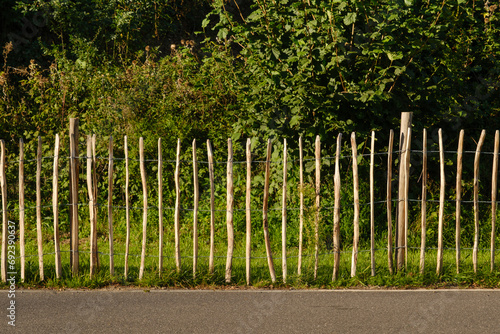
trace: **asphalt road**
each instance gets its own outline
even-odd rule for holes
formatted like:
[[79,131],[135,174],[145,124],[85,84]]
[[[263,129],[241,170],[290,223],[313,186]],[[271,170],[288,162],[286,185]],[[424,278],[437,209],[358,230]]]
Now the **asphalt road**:
[[[9,298],[9,292],[3,289],[0,293],[0,308],[3,314],[0,333],[221,333],[500,333],[500,290],[431,290],[397,291],[378,290],[278,291],[248,290],[226,291],[143,290],[103,290],[83,291],[19,290],[15,292],[15,298]],[[15,300],[15,327],[10,326],[8,315],[11,300]]]

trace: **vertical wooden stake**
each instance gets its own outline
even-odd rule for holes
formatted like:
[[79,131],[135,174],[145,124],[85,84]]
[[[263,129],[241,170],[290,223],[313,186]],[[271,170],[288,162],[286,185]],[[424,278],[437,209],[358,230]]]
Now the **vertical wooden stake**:
[[39,262],[39,266],[40,280],[43,281],[44,279],[43,251],[42,225],[41,204],[41,173],[42,151],[42,139],[39,135],[38,139],[37,160],[36,183],[36,208],[37,230],[38,258]]
[[303,237],[304,215],[304,193],[303,170],[303,154],[302,137],[299,137],[299,195],[300,199],[299,218],[299,243],[298,266],[298,275],[302,274],[302,264],[303,242]]
[[180,173],[180,155],[181,143],[179,138],[177,142],[176,162],[176,166],[174,178],[175,180],[175,191],[176,195],[175,208],[174,224],[175,232],[175,252],[176,266],[177,272],[180,272],[181,266],[180,240],[180,179],[179,181]]
[[58,134],[56,134],[55,143],[54,153],[53,176],[53,194],[52,203],[54,219],[53,221],[54,231],[55,262],[56,278],[60,278],[62,274],[61,259],[60,247],[59,234],[59,217],[58,196],[58,192],[59,188],[58,179],[59,174],[58,170],[59,158],[59,153],[60,139]]
[[398,200],[398,221],[396,229],[396,254],[397,270],[401,270],[405,263],[406,245],[405,240],[406,233],[405,232],[405,224],[407,212],[405,210],[405,200],[408,196],[405,192],[406,174],[406,151],[407,153],[406,147],[410,148],[411,139],[408,135],[408,131],[411,127],[412,119],[412,112],[403,112],[401,115],[401,123],[399,149],[400,152],[399,157],[399,177]]
[[94,208],[94,212],[95,226],[93,238],[95,242],[91,251],[94,255],[96,265],[98,270],[100,266],[100,261],[98,249],[97,238],[97,227],[98,199],[97,182],[96,163],[97,159],[96,158],[96,134],[93,134],[92,137],[92,166],[93,164],[92,173],[93,189],[94,195],[93,195],[95,203]]
[[126,280],[128,277],[128,272],[129,266],[128,262],[129,258],[130,234],[130,217],[129,194],[129,165],[128,144],[128,140],[127,136],[124,136],[124,144],[125,166],[125,171],[126,175],[125,184],[125,198],[126,220],[126,242],[125,259],[125,263],[124,274]]
[[200,197],[199,193],[198,170],[198,164],[196,150],[196,140],[194,139],[192,144],[193,154],[193,175],[194,197],[193,222],[193,278],[195,278],[197,269],[198,251],[198,217],[199,197]]
[[437,263],[436,274],[439,275],[441,274],[443,258],[443,233],[444,215],[445,187],[444,152],[442,136],[442,129],[439,129],[438,133],[439,139],[439,144],[440,166],[440,194],[439,207],[438,230],[438,240],[437,259]]
[[496,219],[497,203],[496,205],[497,193],[498,166],[498,157],[500,141],[498,129],[495,133],[494,152],[492,172],[492,194],[491,198],[492,208],[491,239],[491,265],[490,269],[493,273],[495,262],[495,239]]
[[251,152],[251,141],[248,137],[246,144],[246,162],[247,166],[246,189],[246,279],[247,285],[250,285],[251,273],[251,211],[251,165],[252,161]]
[[351,277],[356,277],[356,270],[358,255],[359,231],[359,213],[360,209],[359,200],[359,190],[357,156],[357,149],[355,133],[354,131],[351,135],[352,156],[353,170],[353,186],[354,194],[353,192],[354,202],[354,218],[353,222],[354,226],[353,247],[352,253],[351,272]]
[[263,221],[264,239],[266,248],[266,252],[268,261],[268,265],[272,282],[275,283],[276,279],[273,260],[270,240],[268,224],[268,207],[269,189],[270,167],[271,154],[272,148],[271,141],[272,140],[268,139],[265,173],[264,195],[263,202]]
[[371,266],[371,276],[375,276],[375,241],[374,237],[375,231],[375,221],[374,190],[374,162],[375,140],[375,133],[376,132],[372,131],[371,143],[370,162],[370,244]]
[[282,197],[282,265],[283,279],[283,283],[286,283],[287,279],[287,249],[286,245],[287,241],[287,206],[286,202],[287,180],[287,144],[286,139],[284,139],[283,160],[283,181],[282,192],[283,190]]
[[394,136],[394,132],[391,128],[390,132],[388,149],[387,172],[387,206],[388,238],[387,242],[388,254],[388,265],[389,271],[392,276],[393,273],[393,238],[392,215],[392,172],[393,164],[392,166],[393,156],[393,148]]
[[110,268],[110,275],[114,277],[114,255],[113,232],[113,173],[113,165],[114,161],[113,154],[113,139],[110,135],[108,150],[109,148],[108,171],[108,220],[109,238]]
[[143,230],[142,241],[141,260],[139,276],[139,279],[142,279],[143,277],[145,265],[146,245],[147,237],[147,219],[148,211],[147,204],[148,206],[147,193],[147,185],[145,165],[144,150],[144,146],[143,137],[140,137],[139,145],[140,163],[140,169],[142,185],[143,195]]
[[457,154],[457,167],[456,190],[456,252],[456,270],[458,274],[460,270],[461,252],[461,207],[462,185],[462,173],[463,153],[464,131],[465,130],[461,130],[459,136],[459,140]]
[[404,250],[405,270],[407,269],[408,251],[408,231],[409,209],[409,202],[408,198],[409,190],[410,165],[410,153],[411,131],[411,127],[408,127],[407,138],[404,157],[405,157],[405,168],[404,191],[404,209],[405,213],[404,218]]
[[425,259],[426,237],[426,221],[427,181],[427,132],[425,128],[423,130],[423,137],[422,160],[422,192],[421,215],[421,240],[420,263],[420,274],[424,275],[425,263]]
[[97,255],[95,251],[97,240],[95,209],[96,202],[94,197],[93,180],[92,172],[93,170],[92,142],[92,136],[88,134],[87,141],[87,184],[89,199],[89,203],[90,237],[89,235],[90,243],[90,249],[91,253],[90,258],[90,278],[92,279],[96,273],[97,265]]
[[316,280],[317,276],[319,261],[319,230],[320,208],[320,184],[321,180],[320,179],[321,157],[320,136],[318,135],[315,142],[315,170],[316,174],[315,194],[315,259],[314,276],[314,280]]
[[70,128],[69,132],[70,142],[70,217],[70,257],[73,277],[74,276],[78,275],[79,267],[79,232],[78,209],[78,193],[79,171],[78,151],[79,129],[79,122],[77,118],[70,118]]
[[7,204],[7,188],[6,184],[5,163],[5,141],[0,139],[0,184],[2,196],[2,243],[1,266],[1,277],[3,282],[7,282],[7,231],[8,227]]
[[21,273],[21,280],[24,281],[25,279],[25,203],[25,195],[24,197],[25,191],[24,164],[24,142],[21,138],[19,142],[20,147],[19,162],[19,217],[20,239],[20,251]]
[[227,198],[226,217],[227,229],[228,245],[226,263],[226,270],[225,277],[226,283],[231,283],[232,267],[232,260],[234,248],[234,237],[233,214],[234,202],[233,179],[233,154],[232,141],[229,137],[228,142],[228,151],[227,174]]
[[341,142],[342,134],[339,133],[337,139],[335,163],[334,188],[334,223],[333,232],[334,254],[334,260],[333,275],[332,279],[335,281],[338,277],[340,260],[340,200],[341,196],[340,192],[341,188],[340,171],[340,162],[339,162],[341,154]]
[[163,266],[163,237],[164,233],[163,220],[163,170],[162,147],[162,141],[160,137],[158,140],[158,201],[159,229],[159,261],[158,266],[159,264],[159,275],[160,277],[162,272]]
[[478,256],[479,236],[479,194],[478,196],[479,188],[479,164],[481,149],[484,142],[485,137],[486,133],[485,130],[482,130],[480,138],[477,147],[475,155],[474,166],[474,221],[475,231],[474,235],[473,256],[473,268],[475,273],[477,273],[477,263]]
[[210,140],[207,140],[207,152],[209,164],[210,192],[210,210],[211,214],[210,219],[210,244],[209,267],[209,273],[212,274],[214,273],[214,260],[215,244],[214,240],[215,234],[215,197],[214,192],[215,194],[214,177],[214,164],[213,153],[211,144]]

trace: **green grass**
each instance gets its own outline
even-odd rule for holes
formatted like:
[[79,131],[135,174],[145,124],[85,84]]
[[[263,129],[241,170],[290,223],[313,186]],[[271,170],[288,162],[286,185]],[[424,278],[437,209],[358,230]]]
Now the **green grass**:
[[[332,282],[333,254],[330,250],[320,250],[318,277],[314,280],[314,249],[308,249],[304,252],[302,274],[297,276],[298,248],[288,249],[288,272],[287,283],[283,283],[282,274],[281,251],[273,250],[277,281],[273,284],[270,277],[263,245],[253,249],[251,286],[259,288],[292,288],[296,289],[311,288],[361,288],[374,287],[397,288],[423,288],[456,287],[465,288],[480,287],[495,288],[500,287],[500,272],[496,270],[490,273],[490,250],[480,250],[478,258],[478,272],[474,274],[472,263],[472,249],[463,249],[460,274],[456,273],[455,250],[445,250],[442,275],[436,275],[436,250],[431,249],[426,252],[426,266],[424,275],[419,274],[419,249],[409,249],[407,269],[391,275],[387,263],[387,252],[383,250],[376,250],[376,276],[371,276],[370,251],[361,251],[358,258],[357,275],[351,279],[350,271],[352,254],[349,249],[341,253],[339,278]],[[89,279],[89,261],[88,244],[85,239],[81,244],[80,265],[80,273],[73,278],[69,264],[69,244],[63,241],[62,250],[63,273],[60,279],[55,279],[53,243],[44,243],[44,263],[45,281],[39,280],[37,255],[26,258],[26,282],[20,282],[20,263],[18,258],[16,266],[18,274],[16,279],[18,287],[43,288],[99,288],[112,285],[143,287],[198,288],[244,288],[246,284],[244,243],[237,243],[233,260],[232,283],[224,283],[226,243],[220,243],[216,246],[214,274],[209,274],[208,265],[209,248],[205,240],[200,240],[200,245],[197,275],[193,278],[192,263],[192,244],[187,237],[181,243],[182,267],[180,272],[176,271],[174,255],[174,244],[169,240],[165,243],[163,269],[160,274],[158,267],[158,249],[154,241],[148,243],[144,277],[139,281],[139,271],[141,246],[138,240],[132,241],[129,262],[129,276],[124,278],[124,243],[114,243],[115,276],[111,277],[109,271],[109,247],[106,240],[101,239],[99,244],[100,256],[100,269],[94,278]],[[35,242],[27,242],[26,254],[37,254]],[[0,287],[5,288],[3,282]]]

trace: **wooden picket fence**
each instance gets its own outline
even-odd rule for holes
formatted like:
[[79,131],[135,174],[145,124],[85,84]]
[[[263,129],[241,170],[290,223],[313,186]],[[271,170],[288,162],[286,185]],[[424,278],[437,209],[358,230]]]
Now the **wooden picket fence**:
[[[398,151],[393,151],[394,131],[390,131],[387,155],[387,194],[385,198],[387,217],[387,263],[390,273],[406,266],[408,246],[408,217],[411,141],[411,114],[403,112]],[[79,275],[79,235],[78,204],[79,184],[78,119],[70,119],[70,203],[70,263],[73,275]],[[97,248],[96,177],[96,135],[87,137],[86,166],[86,178],[90,219],[90,278],[96,275],[99,259]],[[334,171],[333,246],[334,259],[332,280],[337,280],[339,273],[340,249],[341,179],[339,164],[341,154],[342,134],[337,135]],[[226,282],[231,282],[234,245],[233,213],[234,209],[233,170],[233,152],[232,141],[228,138],[226,217],[227,235]],[[356,134],[352,133],[349,139],[352,150],[353,202],[354,211],[352,244],[351,277],[356,276],[359,249],[360,211],[358,161]],[[52,196],[56,278],[62,277],[62,270],[59,225],[59,136],[56,135],[54,150]],[[266,153],[262,210],[262,227],[270,277],[275,283],[276,277],[269,233],[268,210],[272,141],[268,140]],[[246,184],[245,207],[246,231],[246,282],[250,285],[251,271],[251,218],[252,151],[250,138],[246,143]],[[7,181],[5,170],[5,143],[1,140],[0,179],[2,199],[2,244],[1,275],[5,283],[7,277],[8,255]],[[314,279],[318,274],[320,209],[321,199],[321,145],[319,135],[315,142],[315,152]],[[440,191],[438,220],[437,273],[441,274],[443,263],[443,233],[445,198],[445,164],[442,131],[439,130]],[[427,201],[427,132],[424,128],[422,142],[422,174],[420,272],[424,272],[425,265]],[[479,164],[482,148],[486,135],[484,129],[477,143],[474,162],[474,242],[472,259],[474,271],[477,271],[479,242]],[[25,187],[24,164],[24,147],[21,139],[19,157],[19,242],[21,270],[21,279],[25,280],[25,240],[24,191]],[[461,257],[460,233],[464,130],[459,136],[456,171],[456,264],[458,273]],[[143,197],[142,246],[139,275],[139,279],[143,279],[145,268],[146,244],[146,230],[148,222],[148,191],[146,179],[143,137],[139,142],[139,160]],[[42,237],[41,188],[40,182],[42,154],[41,137],[38,141],[36,178],[36,223],[40,281],[45,279],[43,259]],[[283,141],[282,221],[282,280],[287,281],[287,177],[288,169],[287,140]],[[180,163],[181,143],[178,139],[174,177],[175,183],[174,230],[175,236],[175,263],[177,271],[181,271],[180,226]],[[491,202],[491,270],[494,270],[495,252],[499,131],[496,131],[494,139]],[[198,263],[198,216],[200,193],[199,188],[196,140],[193,140],[193,188],[194,196],[193,219],[193,274],[196,275]],[[214,273],[215,233],[214,156],[209,139],[207,145],[208,166],[210,186],[210,241],[209,272]],[[375,275],[375,203],[374,174],[375,132],[372,132],[370,149],[370,242],[371,276]],[[109,264],[110,275],[114,276],[113,221],[112,205],[113,191],[113,139],[109,139],[108,198]],[[159,244],[158,265],[161,273],[163,266],[163,177],[162,138],[158,142],[158,218]],[[128,147],[127,136],[124,140],[125,166],[126,243],[124,276],[128,277],[129,263],[130,221]],[[300,191],[298,275],[302,274],[302,266],[304,215],[304,192]],[[399,184],[398,199],[393,199],[391,181],[395,153],[399,153]],[[304,186],[303,140],[299,137],[299,190]],[[394,201],[398,207],[396,219],[392,217],[392,206]]]

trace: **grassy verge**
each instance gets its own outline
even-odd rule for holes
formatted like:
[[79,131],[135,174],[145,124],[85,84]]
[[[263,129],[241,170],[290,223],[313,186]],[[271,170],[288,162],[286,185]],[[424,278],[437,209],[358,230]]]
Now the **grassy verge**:
[[[326,250],[321,251],[317,279],[313,279],[314,265],[313,249],[308,249],[304,252],[302,272],[301,276],[297,275],[298,248],[291,248],[288,252],[288,272],[287,283],[282,283],[281,252],[274,250],[274,264],[278,280],[273,284],[270,278],[264,246],[253,249],[251,286],[259,288],[292,288],[296,289],[309,288],[368,288],[373,287],[396,288],[432,288],[449,287],[472,288],[478,287],[489,288],[500,288],[500,273],[496,270],[490,273],[489,250],[483,250],[479,252],[478,272],[474,274],[472,264],[472,249],[462,249],[462,261],[459,275],[455,271],[455,250],[445,250],[442,275],[436,275],[436,251],[431,249],[426,252],[426,266],[424,275],[419,274],[419,250],[413,249],[408,251],[408,264],[406,270],[390,275],[387,264],[387,252],[383,250],[376,250],[376,275],[372,278],[370,267],[370,251],[359,252],[357,275],[351,279],[350,271],[352,254],[349,249],[341,253],[339,278],[332,282],[333,260],[333,252]],[[140,254],[141,250],[140,242],[132,241],[129,262],[129,274],[126,279],[123,275],[124,271],[125,251],[123,242],[114,244],[115,260],[115,276],[111,277],[109,271],[108,243],[104,240],[99,243],[99,250],[103,253],[100,257],[100,270],[93,279],[89,279],[89,261],[88,244],[84,239],[81,246],[80,272],[78,276],[72,277],[69,262],[69,245],[63,242],[62,251],[63,274],[59,280],[55,278],[53,247],[49,242],[44,245],[44,269],[46,278],[43,282],[39,280],[38,256],[32,256],[26,258],[26,280],[21,283],[19,258],[16,264],[18,274],[16,279],[18,287],[31,288],[99,288],[111,285],[143,287],[196,288],[246,288],[245,265],[245,247],[237,247],[234,254],[232,283],[228,284],[224,281],[226,244],[220,244],[216,247],[215,260],[215,271],[211,276],[208,269],[208,260],[209,248],[207,243],[200,242],[197,276],[193,277],[192,246],[186,239],[182,242],[182,268],[180,272],[175,270],[174,245],[170,242],[166,243],[164,251],[164,265],[160,274],[158,267],[158,249],[152,242],[148,245],[144,277],[139,281]],[[36,244],[28,242],[26,254],[36,254]],[[2,283],[1,288],[8,287]]]

